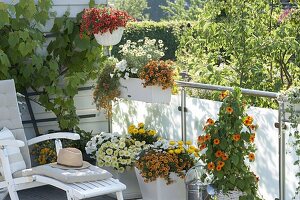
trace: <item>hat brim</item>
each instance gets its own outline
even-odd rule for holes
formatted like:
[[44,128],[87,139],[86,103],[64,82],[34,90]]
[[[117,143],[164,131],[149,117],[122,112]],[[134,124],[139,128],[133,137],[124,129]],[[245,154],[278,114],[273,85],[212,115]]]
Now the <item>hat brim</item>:
[[51,167],[63,169],[67,170],[74,169],[76,170],[81,169],[85,169],[91,166],[91,164],[85,161],[83,161],[83,165],[80,167],[76,167],[61,165],[56,162],[55,163],[51,163],[49,164]]

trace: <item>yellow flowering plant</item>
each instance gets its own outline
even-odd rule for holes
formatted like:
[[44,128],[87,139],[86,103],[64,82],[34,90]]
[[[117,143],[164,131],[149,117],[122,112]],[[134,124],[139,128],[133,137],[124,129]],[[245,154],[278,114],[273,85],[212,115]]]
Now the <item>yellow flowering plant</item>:
[[56,154],[54,141],[52,141],[48,140],[39,144],[35,144],[30,154],[34,156],[34,161],[38,163],[39,165],[43,165],[49,163],[56,162],[57,158]]
[[204,155],[201,155],[201,160],[207,164],[206,168],[213,177],[212,185],[219,191],[221,191],[226,194],[227,192],[235,190],[241,191],[244,194],[239,199],[259,199],[257,194],[258,178],[250,169],[247,163],[255,161],[255,154],[256,149],[254,143],[255,135],[255,131],[258,126],[253,123],[254,119],[245,112],[246,106],[242,99],[242,95],[240,89],[236,88],[233,92],[226,91],[221,93],[220,98],[223,102],[218,115],[219,119],[216,121],[210,118],[206,121],[206,125],[204,127],[205,135],[198,136],[198,142],[200,150],[203,150]]
[[170,177],[170,173],[175,173],[179,177],[184,178],[187,171],[192,167],[193,167],[199,158],[199,149],[195,146],[188,142],[185,144],[181,141],[176,142],[163,139],[156,142],[147,149],[142,151],[137,158],[136,166],[139,171],[145,182],[149,182],[154,181],[158,178],[166,179],[168,185],[174,181]]
[[142,123],[138,123],[138,125],[131,124],[128,128],[128,133],[130,134],[131,138],[137,141],[145,141],[146,144],[152,144],[158,140],[158,136],[156,130],[152,129],[147,129],[149,128],[145,127],[145,124],[141,122]]

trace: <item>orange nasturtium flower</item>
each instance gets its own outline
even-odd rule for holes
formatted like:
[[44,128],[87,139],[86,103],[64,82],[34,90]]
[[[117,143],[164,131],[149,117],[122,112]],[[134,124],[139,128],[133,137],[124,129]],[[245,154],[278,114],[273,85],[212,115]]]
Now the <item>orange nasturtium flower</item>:
[[208,118],[206,123],[210,125],[214,125],[214,123],[215,123],[213,119],[209,118],[209,120]]
[[225,91],[223,91],[219,96],[220,100],[222,100],[228,96],[229,95],[229,91],[227,90]]
[[234,113],[233,112],[233,108],[231,107],[226,107],[226,112],[230,114]]
[[215,153],[216,158],[217,157],[219,157],[223,156],[223,152],[219,150]]
[[207,163],[209,164],[207,165],[209,170],[213,170],[215,168],[215,164],[213,162],[209,162],[211,163]]
[[220,144],[220,140],[218,139],[214,139],[214,141],[213,141],[215,145],[216,145]]
[[241,137],[240,134],[234,134],[233,136],[233,140],[237,142],[238,141],[239,141]]
[[250,153],[249,156],[249,160],[251,161],[255,160],[255,154],[254,153]]
[[229,156],[228,158],[228,155],[224,154],[222,156],[222,160],[224,161],[228,160]]
[[255,137],[255,133],[254,133],[250,135],[249,141],[252,143],[254,143]]

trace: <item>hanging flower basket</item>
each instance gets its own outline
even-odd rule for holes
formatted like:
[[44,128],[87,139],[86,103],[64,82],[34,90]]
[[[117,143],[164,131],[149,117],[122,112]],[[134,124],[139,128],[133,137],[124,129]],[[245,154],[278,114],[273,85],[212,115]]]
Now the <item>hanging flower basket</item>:
[[94,34],[95,38],[98,43],[99,44],[105,46],[109,46],[118,44],[120,42],[125,28],[123,27],[119,27],[111,33],[110,32],[110,31],[103,33]]
[[142,195],[143,200],[186,200],[186,189],[185,184],[183,179],[179,177],[174,173],[170,173],[170,178],[175,181],[167,186],[166,180],[159,178],[157,180],[147,183],[144,182],[144,178],[140,175],[139,170],[135,167],[135,171],[140,188]]
[[94,35],[98,43],[105,46],[115,45],[119,43],[121,39],[124,30],[126,26],[129,21],[134,21],[134,18],[128,15],[127,11],[116,10],[118,9],[103,7],[105,8],[92,8],[84,9],[82,16],[80,27],[80,37],[88,36]]
[[171,88],[164,89],[160,89],[162,88],[158,86],[150,86],[144,87],[142,83],[144,82],[140,79],[136,78],[122,79],[121,77],[120,82],[120,89],[121,93],[120,97],[125,99],[132,100],[141,101],[149,103],[156,103],[169,104],[171,99]]

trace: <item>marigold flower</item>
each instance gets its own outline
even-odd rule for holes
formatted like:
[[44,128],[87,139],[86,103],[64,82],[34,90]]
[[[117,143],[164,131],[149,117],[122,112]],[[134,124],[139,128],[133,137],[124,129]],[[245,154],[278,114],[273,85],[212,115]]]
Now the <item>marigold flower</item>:
[[140,129],[137,131],[141,134],[144,134],[145,133],[145,129]]
[[226,110],[227,113],[232,114],[233,112],[233,108],[231,107],[227,107]]
[[179,141],[177,142],[179,146],[182,146],[184,144],[183,141]]
[[220,140],[218,139],[214,139],[214,144],[216,145],[220,144]]
[[215,123],[213,119],[209,118],[209,120],[208,118],[206,123],[210,125],[213,125]]
[[250,161],[254,161],[255,159],[255,154],[254,153],[250,153],[249,155],[249,159]]
[[189,154],[191,154],[195,152],[195,150],[191,148],[189,148],[188,151]]
[[141,128],[145,127],[144,126],[144,123],[140,122],[142,123],[138,123],[138,127]]
[[209,170],[213,170],[215,168],[215,164],[212,162],[210,162],[210,164],[209,162],[207,166]]
[[133,132],[135,134],[136,134],[140,131],[138,129],[134,129]]
[[175,153],[174,152],[174,150],[169,150],[168,152],[171,154]]
[[171,145],[175,145],[176,143],[177,142],[170,140],[172,141],[169,141],[170,146]]
[[191,145],[193,143],[190,141],[186,141],[186,145]]
[[181,153],[181,149],[176,149],[173,151],[177,154],[180,154]]
[[215,153],[216,158],[217,157],[219,157],[223,156],[223,152],[219,150]]

